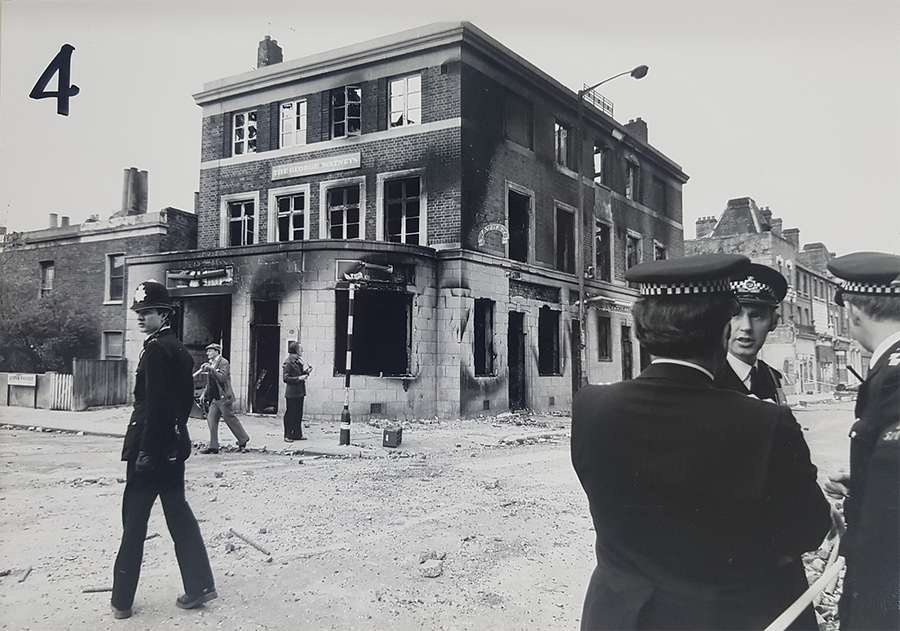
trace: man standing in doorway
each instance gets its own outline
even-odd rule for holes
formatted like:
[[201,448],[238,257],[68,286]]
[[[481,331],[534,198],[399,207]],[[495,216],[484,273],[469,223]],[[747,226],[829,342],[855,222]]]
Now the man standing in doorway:
[[190,456],[191,446],[186,424],[193,401],[192,359],[169,325],[173,309],[167,289],[158,281],[145,281],[137,286],[131,309],[137,312],[138,327],[146,336],[136,372],[133,410],[124,441],[121,459],[127,462],[126,479],[122,508],[123,534],[115,564],[111,602],[114,618],[121,619],[130,617],[138,583],[148,522],[156,496],[160,497],[169,531],[172,537],[185,591],[176,601],[176,607],[191,609],[217,597],[214,581],[203,539],[197,522],[186,500],[184,487],[185,461]]
[[206,347],[208,361],[194,374],[207,373],[207,384],[202,397],[210,404],[207,418],[210,434],[210,439],[207,447],[200,451],[204,454],[219,454],[218,428],[220,417],[224,419],[227,425],[237,440],[239,451],[243,451],[250,439],[247,433],[233,411],[234,395],[230,375],[230,364],[221,354],[222,346],[215,342]]
[[900,471],[900,256],[885,253],[861,252],[836,258],[828,264],[828,270],[844,281],[835,298],[838,304],[847,307],[851,337],[872,354],[867,377],[859,391],[855,409],[856,420],[850,431],[850,475],[832,476],[825,489],[832,497],[844,499],[844,513],[848,527],[840,548],[847,566],[839,608],[841,631],[900,629]]
[[753,395],[762,400],[769,400],[783,405],[787,403],[781,388],[782,374],[757,357],[770,334],[779,324],[779,314],[777,309],[787,292],[787,281],[779,272],[765,265],[752,264],[746,277],[732,282],[732,289],[740,304],[742,311],[731,320],[731,332],[726,359],[716,374],[715,386]]

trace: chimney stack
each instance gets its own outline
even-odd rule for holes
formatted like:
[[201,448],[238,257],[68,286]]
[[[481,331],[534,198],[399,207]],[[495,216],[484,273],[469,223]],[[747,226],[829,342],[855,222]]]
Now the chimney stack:
[[712,216],[698,218],[696,222],[696,238],[703,238],[711,234],[715,228],[717,222],[716,218]]
[[778,236],[782,236],[782,230],[783,220],[780,218],[773,218],[770,220],[771,230],[772,233]]
[[759,212],[761,220],[761,231],[765,232],[771,230],[772,218],[772,212],[768,206],[762,208]]
[[58,223],[58,214],[56,213],[50,213],[49,216],[49,227],[52,229],[57,228],[59,224]]
[[790,228],[782,231],[783,238],[790,242],[795,248],[799,250],[799,246],[800,240],[799,234],[800,232],[798,228]]
[[145,214],[147,211],[148,193],[148,174],[146,170],[139,170],[134,167],[124,169],[122,215],[132,215]]
[[631,135],[645,143],[648,143],[648,128],[646,122],[641,118],[639,117],[629,121],[623,126],[628,130]]
[[61,227],[68,227],[70,224],[70,217],[68,216],[62,216],[61,219]]
[[281,47],[278,45],[277,40],[274,40],[267,34],[264,39],[259,42],[257,62],[257,67],[260,68],[270,65],[283,62],[283,55]]

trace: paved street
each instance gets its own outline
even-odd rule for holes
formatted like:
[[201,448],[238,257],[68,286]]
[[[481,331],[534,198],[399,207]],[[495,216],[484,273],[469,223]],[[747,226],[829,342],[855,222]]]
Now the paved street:
[[[148,532],[162,535],[147,541],[143,573],[132,620],[114,621],[108,611],[109,593],[82,593],[83,588],[108,586],[120,532],[119,513],[124,467],[118,460],[120,441],[113,437],[0,429],[0,559],[10,574],[0,579],[0,629],[150,629],[178,627],[233,629],[385,629],[571,629],[577,627],[584,588],[592,568],[593,534],[583,495],[569,463],[568,442],[564,436],[533,444],[514,444],[503,436],[565,428],[569,419],[557,416],[537,428],[520,419],[467,421],[404,430],[404,457],[372,449],[369,457],[339,458],[254,452],[207,457],[195,455],[188,461],[188,495],[206,538],[221,597],[201,611],[184,612],[173,607],[182,586],[160,507],[156,505]],[[810,405],[796,413],[823,473],[844,465],[852,403]],[[271,559],[229,533],[231,527],[271,552]],[[24,582],[18,581],[29,566],[33,569]]]

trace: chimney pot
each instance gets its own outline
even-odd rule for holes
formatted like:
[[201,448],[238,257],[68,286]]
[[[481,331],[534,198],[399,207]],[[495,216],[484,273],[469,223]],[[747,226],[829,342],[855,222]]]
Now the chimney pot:
[[264,39],[259,42],[257,61],[258,68],[283,62],[283,52],[277,41],[272,39],[268,34]]
[[648,143],[648,130],[647,123],[642,118],[638,117],[629,121],[624,126],[629,132],[633,136],[645,143]]
[[64,227],[68,227],[70,224],[70,217],[68,216],[62,216],[61,219],[61,226]]
[[58,217],[59,217],[57,213],[50,213],[49,216],[49,226],[52,230],[52,228],[57,228],[58,226]]

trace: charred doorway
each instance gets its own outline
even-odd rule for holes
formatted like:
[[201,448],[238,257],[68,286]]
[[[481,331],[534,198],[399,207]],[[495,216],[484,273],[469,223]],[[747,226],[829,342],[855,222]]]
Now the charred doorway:
[[631,327],[626,325],[621,325],[621,348],[622,370],[622,380],[629,380],[633,378],[633,344],[631,336]]
[[508,356],[508,388],[509,408],[512,410],[525,408],[526,402],[525,344],[524,313],[518,312],[509,312],[507,340]]
[[222,354],[226,359],[230,359],[231,305],[231,295],[209,295],[207,296],[186,297],[177,301],[177,333],[194,360],[195,369],[207,361],[205,347],[213,342],[222,344]]
[[581,330],[579,324],[580,321],[576,318],[571,319],[571,339],[572,377],[572,389],[573,395],[578,392],[582,384],[583,368],[581,362]]
[[278,301],[270,301],[254,300],[252,304],[253,314],[250,326],[250,407],[253,412],[264,414],[274,414],[278,413],[280,376],[279,371],[280,330],[278,318]]

